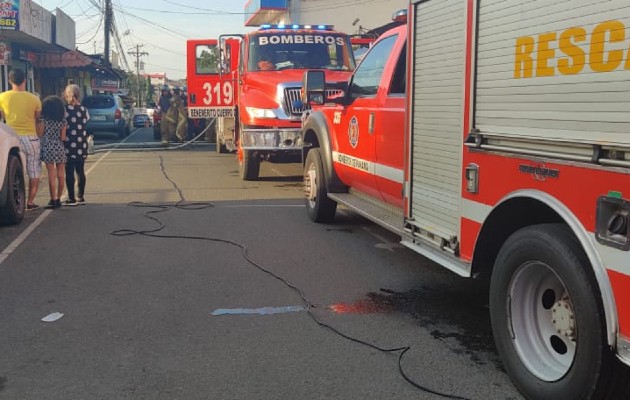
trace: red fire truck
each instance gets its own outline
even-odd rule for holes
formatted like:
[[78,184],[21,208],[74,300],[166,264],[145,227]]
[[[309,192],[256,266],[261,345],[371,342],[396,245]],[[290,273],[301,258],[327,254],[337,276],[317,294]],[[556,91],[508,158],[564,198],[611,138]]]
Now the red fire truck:
[[324,71],[331,91],[338,92],[333,86],[335,82],[347,81],[355,66],[349,35],[335,31],[328,25],[263,25],[259,30],[243,35],[225,35],[216,40],[190,40],[187,44],[187,64],[189,98],[188,113],[191,118],[216,118],[217,152],[237,151],[241,178],[245,180],[256,180],[259,175],[260,162],[264,160],[275,162],[298,162],[302,160],[303,142],[301,136],[301,115],[305,108],[300,99],[301,79],[305,69],[317,68]]
[[313,108],[303,124],[303,137],[309,146],[304,169],[306,207],[311,220],[332,221],[338,204],[343,204],[400,235],[404,245],[464,277],[489,277],[489,310],[496,344],[507,371],[519,390],[529,399],[630,399],[630,105],[630,4],[625,0],[571,2],[571,10],[563,0],[523,2],[475,0],[457,1],[411,0],[408,26],[396,28],[379,37],[352,76],[343,96],[327,97],[323,77],[319,71],[308,71],[304,77],[305,97]]

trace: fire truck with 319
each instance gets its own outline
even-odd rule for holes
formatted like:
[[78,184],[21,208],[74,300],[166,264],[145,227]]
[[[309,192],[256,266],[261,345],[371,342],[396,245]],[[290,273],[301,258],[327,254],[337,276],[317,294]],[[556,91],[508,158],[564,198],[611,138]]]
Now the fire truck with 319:
[[189,95],[188,110],[190,118],[216,118],[216,147],[218,152],[237,151],[241,179],[257,180],[261,161],[282,162],[298,162],[302,160],[303,142],[301,136],[301,117],[305,105],[300,101],[301,79],[305,69],[318,69],[323,70],[331,88],[337,82],[347,81],[355,66],[349,35],[335,31],[328,25],[263,25],[259,30],[241,35],[223,35],[219,39],[189,40],[187,44],[187,75]]
[[305,98],[313,107],[303,125],[304,140],[309,146],[304,171],[307,213],[314,221],[331,221],[339,202],[400,235],[404,245],[464,277],[489,277],[489,309],[495,341],[506,370],[520,391],[529,399],[630,399],[630,125],[630,4],[625,0],[571,2],[571,10],[563,0],[520,2],[480,0],[452,1],[410,1],[408,26],[396,28],[380,36],[351,77],[343,96],[327,97],[324,79],[319,71],[308,71],[304,76]]

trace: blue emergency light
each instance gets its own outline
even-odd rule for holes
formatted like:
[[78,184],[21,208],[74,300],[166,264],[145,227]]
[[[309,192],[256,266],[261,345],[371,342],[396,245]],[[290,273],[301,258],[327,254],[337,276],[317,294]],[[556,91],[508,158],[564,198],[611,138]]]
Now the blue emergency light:
[[330,31],[334,29],[334,25],[307,25],[293,24],[289,25],[283,24],[261,24],[259,30],[282,29],[295,29],[293,30],[302,29],[313,29]]

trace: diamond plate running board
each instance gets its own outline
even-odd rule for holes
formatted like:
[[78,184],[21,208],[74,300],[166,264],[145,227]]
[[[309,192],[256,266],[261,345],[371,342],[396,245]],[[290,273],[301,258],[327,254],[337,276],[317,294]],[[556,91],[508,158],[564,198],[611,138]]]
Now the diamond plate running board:
[[377,224],[393,232],[402,236],[404,233],[403,227],[404,219],[402,209],[397,208],[372,197],[354,192],[348,193],[329,193],[328,197],[333,200],[348,207],[357,213]]

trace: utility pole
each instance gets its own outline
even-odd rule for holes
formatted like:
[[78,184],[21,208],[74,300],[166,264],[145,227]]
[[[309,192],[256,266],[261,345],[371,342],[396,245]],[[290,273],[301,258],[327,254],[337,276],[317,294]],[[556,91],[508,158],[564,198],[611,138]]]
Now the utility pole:
[[136,75],[137,86],[138,106],[141,107],[143,102],[142,100],[142,96],[140,92],[140,57],[150,53],[144,51],[140,51],[140,48],[144,46],[141,44],[137,44],[135,49],[130,49],[128,53],[136,57],[136,67],[137,77]]
[[112,9],[111,0],[105,0],[104,28],[105,29],[104,46],[104,62],[106,66],[110,66],[110,34],[112,30]]

